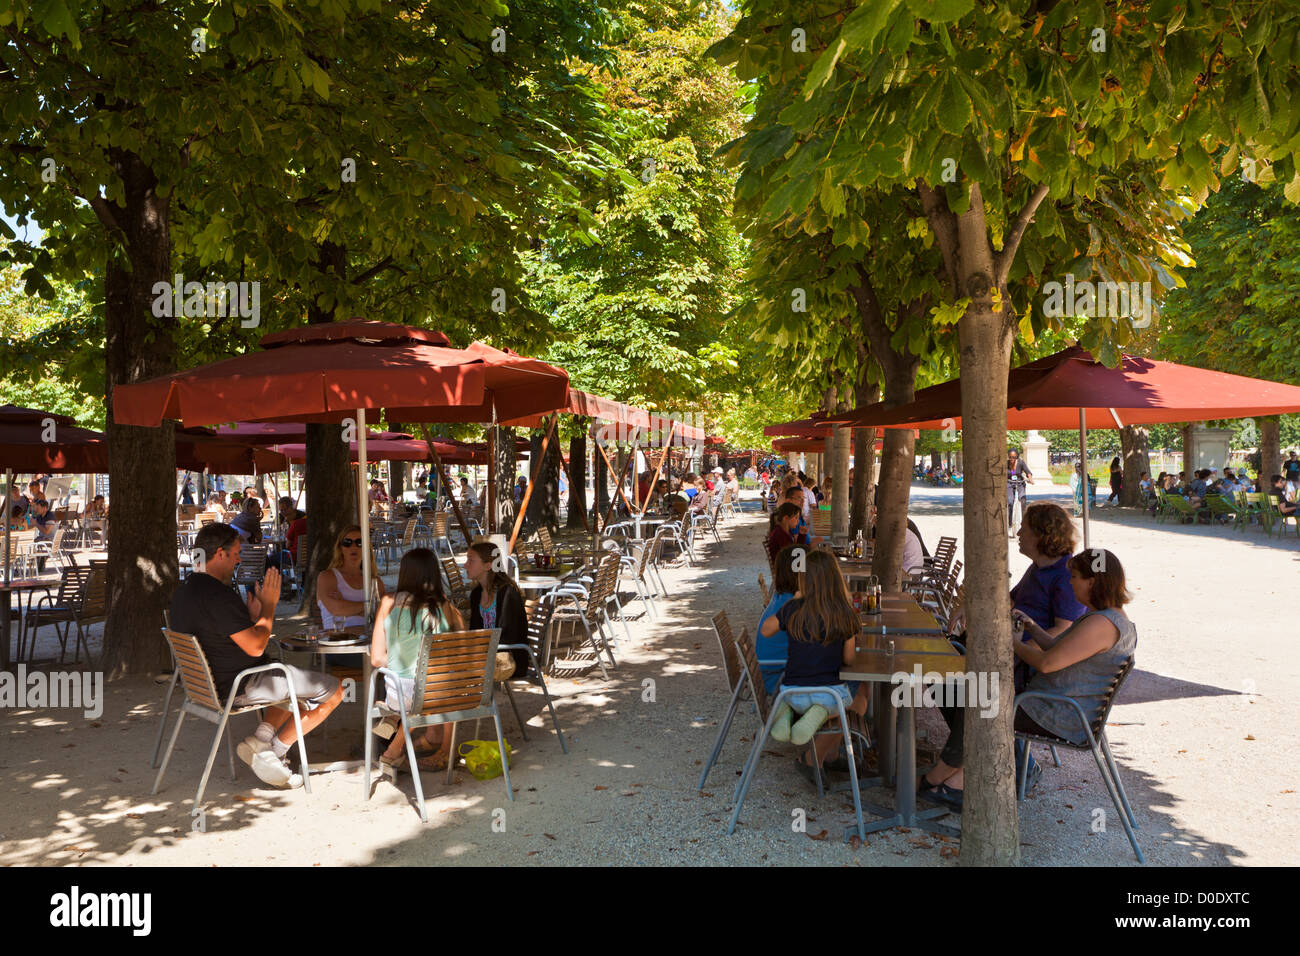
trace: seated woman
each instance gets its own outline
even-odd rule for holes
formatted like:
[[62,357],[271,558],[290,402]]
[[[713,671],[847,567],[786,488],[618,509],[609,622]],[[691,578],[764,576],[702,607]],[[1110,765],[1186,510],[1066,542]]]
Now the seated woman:
[[705,480],[701,477],[696,477],[694,485],[695,493],[690,500],[690,510],[692,514],[703,514],[707,509],[711,496],[706,487]]
[[[1052,641],[1088,611],[1076,598],[1070,580],[1068,562],[1077,541],[1075,526],[1063,508],[1050,502],[1036,502],[1026,509],[1019,534],[1019,551],[1033,562],[1010,592],[1013,612],[1022,612],[1032,621],[1021,636],[1021,640]],[[1017,663],[1014,673],[1016,692],[1023,690],[1033,673],[1025,664]],[[956,633],[964,623],[964,607],[959,605],[950,617],[948,633]]]
[[776,695],[784,671],[788,650],[788,636],[784,630],[778,630],[773,636],[763,636],[763,625],[770,618],[776,615],[787,602],[796,596],[798,589],[798,576],[793,568],[797,547],[789,544],[776,554],[772,598],[760,618],[756,643],[756,657],[760,662],[775,661],[782,662],[773,664],[759,663],[766,691],[769,696]]
[[774,511],[769,519],[770,527],[767,539],[767,549],[773,555],[777,555],[786,547],[792,545],[810,546],[810,540],[806,534],[799,534],[797,530],[802,514],[800,507],[792,502],[785,502]]
[[[1033,641],[1012,643],[1015,656],[1036,672],[1024,689],[1066,695],[1080,702],[1085,713],[1094,713],[1123,662],[1135,654],[1136,628],[1121,608],[1132,599],[1126,589],[1124,571],[1116,556],[1106,550],[1092,549],[1071,557],[1067,563],[1073,595],[1088,611],[1056,638],[1043,632],[1024,611],[1013,611],[1013,617],[1023,622]],[[960,811],[963,783],[961,764],[962,709],[942,709],[952,731],[939,763],[920,779],[920,791]],[[1072,707],[1059,702],[1031,699],[1025,701],[1015,715],[1014,728],[1017,732],[1056,737],[1081,745],[1087,738]],[[1037,776],[1031,764],[1028,791]]]
[[[466,555],[465,573],[475,583],[470,595],[469,630],[501,628],[499,643],[503,645],[527,643],[527,616],[522,593],[507,573],[499,547],[490,541],[479,541],[470,545]],[[531,663],[528,654],[522,650],[498,653],[495,680],[505,680],[517,672],[526,672]]]
[[[799,593],[763,623],[759,634],[770,639],[783,629],[789,637],[786,668],[777,692],[799,687],[830,686],[848,711],[864,716],[867,706],[864,684],[854,689],[839,678],[841,667],[852,662],[856,654],[856,640],[860,626],[845,582],[834,556],[822,550],[807,553],[805,570],[799,575]],[[835,734],[815,735],[834,711],[837,703],[823,692],[793,694],[778,710],[771,729],[772,738],[801,746],[815,740],[813,751],[822,765],[841,743]],[[795,760],[799,771],[810,780],[815,779],[813,764],[801,757]],[[792,722],[794,712],[802,715]]]
[[[433,551],[416,547],[402,556],[395,593],[380,600],[372,635],[371,662],[374,667],[387,667],[397,675],[397,680],[386,674],[387,706],[394,711],[409,711],[414,700],[416,671],[424,635],[465,629],[462,616],[444,594],[440,565]],[[418,766],[422,770],[444,770],[450,758],[450,725],[429,725],[416,745]],[[380,758],[381,764],[395,770],[409,770],[403,736],[396,733],[401,721],[388,717],[374,728],[379,737],[394,738]]]
[[[340,532],[335,542],[330,566],[317,576],[317,601],[325,629],[336,627],[346,628],[366,625],[362,553],[363,540],[359,526],[351,525]],[[385,594],[382,579],[374,575],[380,598]]]
[[698,477],[693,473],[688,473],[682,477],[681,482],[682,492],[688,500],[694,498],[698,491],[696,484]]

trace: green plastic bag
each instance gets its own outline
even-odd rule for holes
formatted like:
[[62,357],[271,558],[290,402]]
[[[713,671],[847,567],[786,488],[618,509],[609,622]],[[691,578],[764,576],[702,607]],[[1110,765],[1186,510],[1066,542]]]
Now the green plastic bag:
[[[459,744],[458,754],[464,758],[466,767],[475,778],[481,780],[488,780],[502,775],[503,771],[501,756],[496,741],[470,740]],[[505,746],[507,763],[514,749],[507,742]]]

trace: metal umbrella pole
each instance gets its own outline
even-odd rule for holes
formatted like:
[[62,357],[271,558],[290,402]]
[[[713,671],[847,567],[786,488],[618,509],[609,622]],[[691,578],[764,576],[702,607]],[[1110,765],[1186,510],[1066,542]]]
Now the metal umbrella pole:
[[1090,508],[1090,484],[1087,466],[1087,433],[1085,408],[1079,407],[1081,466],[1081,501],[1083,536],[1083,545],[1086,551],[1090,546],[1090,530],[1089,526]]
[[361,529],[364,601],[364,614],[368,623],[371,607],[371,577],[372,573],[370,551],[368,481],[366,455],[366,435],[367,429],[365,409],[360,407],[357,411],[358,437],[358,492],[359,524]]

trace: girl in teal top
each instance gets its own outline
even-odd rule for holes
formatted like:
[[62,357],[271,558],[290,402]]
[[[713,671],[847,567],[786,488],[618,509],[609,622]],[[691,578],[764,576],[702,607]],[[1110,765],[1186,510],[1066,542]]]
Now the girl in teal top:
[[[433,552],[425,547],[409,550],[402,558],[395,593],[381,599],[372,633],[371,660],[374,667],[386,667],[397,675],[396,682],[386,673],[387,706],[394,711],[409,711],[415,695],[416,668],[425,635],[464,629],[463,618],[453,603],[446,598],[442,584],[441,569]],[[417,753],[426,755],[417,761],[422,770],[444,770],[450,757],[450,730],[448,724],[428,726],[421,740],[416,742]],[[393,738],[380,763],[396,770],[406,769],[407,760],[404,750],[404,738],[396,733],[400,720],[389,717],[375,727],[376,734]]]

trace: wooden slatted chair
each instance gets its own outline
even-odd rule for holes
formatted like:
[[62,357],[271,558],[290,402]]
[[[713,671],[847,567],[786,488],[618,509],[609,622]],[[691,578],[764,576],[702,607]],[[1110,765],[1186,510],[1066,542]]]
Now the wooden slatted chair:
[[760,572],[758,575],[758,584],[762,595],[764,607],[770,604],[772,599],[772,590],[768,585],[764,575]]
[[[514,800],[501,722],[494,695],[493,671],[501,629],[430,633],[423,637],[416,669],[417,678],[414,698],[409,712],[400,713],[400,724],[412,773],[421,821],[427,823],[428,818],[411,730],[436,724],[450,724],[452,758],[448,762],[446,781],[450,785],[457,762],[455,743],[456,723],[463,720],[491,717],[494,723],[508,798]],[[391,715],[387,708],[376,706],[375,682],[382,673],[397,677],[386,667],[374,669],[367,691],[367,726],[364,768],[364,793],[366,801],[370,798],[374,740],[373,721]]]
[[540,687],[553,722],[563,752],[567,754],[567,745],[559,725],[552,699],[546,684],[543,671],[550,658],[550,626],[554,611],[554,605],[540,600],[526,600],[525,605],[527,617],[527,644],[498,645],[497,651],[521,650],[527,653],[531,665],[525,670],[517,669],[511,677],[499,682],[504,687],[524,740],[528,740],[525,724],[518,710],[510,684],[514,682],[521,682]]
[[[547,593],[542,599],[555,605],[554,621],[580,623],[603,675],[607,680],[608,672],[601,657],[602,651],[608,658],[611,666],[617,666],[612,649],[612,626],[607,613],[607,604],[619,569],[619,555],[609,553],[601,561],[593,578],[566,584]],[[605,629],[608,624],[611,636],[606,637]],[[572,608],[567,605],[571,600]]]
[[267,546],[263,544],[254,544],[245,543],[242,545],[240,560],[234,572],[233,581],[235,585],[251,588],[260,583],[265,576],[267,564]]
[[832,532],[832,512],[814,506],[811,512],[812,522],[812,530],[813,536],[829,539]]
[[431,534],[431,549],[441,558],[444,547],[447,556],[455,558],[455,551],[449,536],[449,527],[448,514],[444,512],[439,512],[434,515],[434,522]]
[[[742,630],[741,638],[738,642],[733,637],[724,611],[713,615],[715,630],[722,648],[731,691],[729,705],[709,757],[706,761],[697,785],[697,790],[703,790],[709,773],[719,758],[741,700],[747,691],[756,704],[758,720],[766,724],[770,713],[768,700],[754,644],[746,629]],[[720,620],[726,626],[726,640],[719,625]],[[727,651],[728,638],[732,651]]]
[[304,790],[310,794],[309,763],[296,700],[288,698],[273,705],[235,705],[243,682],[252,675],[267,671],[283,672],[287,684],[292,688],[292,678],[284,663],[272,663],[244,669],[235,677],[228,700],[223,705],[205,655],[197,637],[163,628],[162,632],[171,650],[176,671],[185,690],[185,696],[151,793],[157,794],[170,761],[185,716],[189,714],[214,723],[217,727],[195,798],[194,811],[200,809],[217,750],[224,734],[226,740],[232,780],[236,779],[234,748],[229,725],[229,717],[271,706],[283,707],[292,713],[297,735]]
[[[1091,751],[1103,782],[1113,803],[1139,863],[1146,862],[1133,831],[1139,828],[1121,781],[1105,733],[1105,727],[1116,696],[1134,666],[1134,657],[1129,657],[1121,666],[1112,680],[1109,690],[1090,716],[1078,701],[1068,696],[1040,691],[1025,691],[1015,696],[1012,719],[1024,700],[1041,699],[1067,704],[1076,712],[1087,738],[1087,743],[1078,744],[1063,738],[1015,732],[1015,738],[1024,740],[1045,743],[1057,747]],[[1018,783],[1018,798],[1024,800],[1029,760],[1022,761]]]
[[[82,599],[73,605],[77,632],[77,644],[74,648],[74,663],[80,662],[79,648],[85,648],[88,662],[94,663],[88,644],[89,629],[92,625],[104,622],[107,618],[108,593],[107,560],[91,560],[89,564],[90,575],[82,593]],[[59,660],[63,659],[63,651]]]
[[438,558],[443,570],[448,595],[461,613],[468,619],[469,611],[469,592],[460,568],[453,557],[442,556]]
[[31,633],[31,644],[27,651],[29,665],[33,663],[36,642],[39,628],[43,626],[54,626],[62,648],[59,661],[63,660],[71,627],[75,624],[92,572],[90,567],[64,567],[57,594],[47,594],[39,599],[33,606],[19,633],[19,642],[16,660],[22,661],[26,636]]
[[737,684],[741,679],[744,666],[736,646],[736,640],[725,611],[718,611],[712,617],[712,622],[721,652],[729,691],[734,691]]

